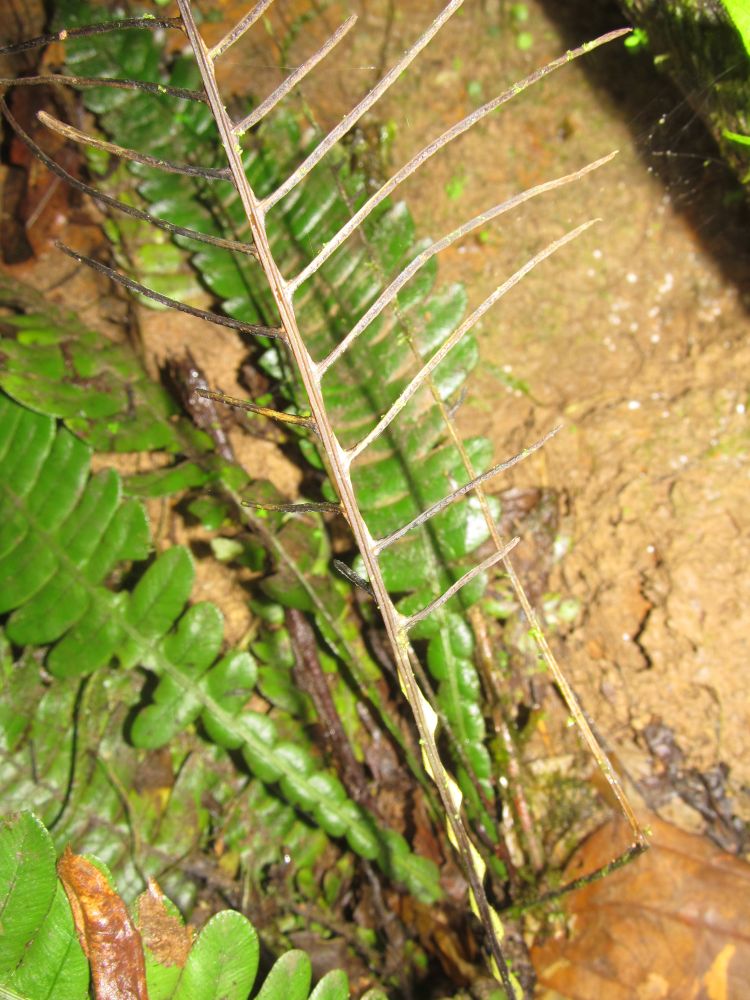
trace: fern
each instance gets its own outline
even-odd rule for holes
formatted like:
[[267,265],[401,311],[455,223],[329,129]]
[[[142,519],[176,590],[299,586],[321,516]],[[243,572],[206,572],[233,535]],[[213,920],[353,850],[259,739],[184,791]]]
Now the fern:
[[[459,284],[433,293],[436,267],[429,267],[401,293],[399,319],[384,336],[383,323],[373,323],[361,338],[346,370],[337,377],[337,368],[326,382],[325,399],[343,441],[350,443],[369,429],[403,387],[412,356],[410,340],[426,355],[441,345],[455,329],[465,309],[465,292]],[[373,537],[385,537],[441,499],[449,485],[464,485],[466,478],[459,453],[446,442],[441,413],[436,406],[419,402],[372,460],[353,477],[357,496]],[[340,252],[325,265],[321,286],[299,308],[300,321],[310,332],[311,353],[321,357],[332,349],[342,330],[353,326],[382,291],[384,274],[412,260],[423,246],[414,244],[414,225],[405,204],[386,204],[367,232],[368,245],[345,255]],[[473,663],[473,641],[458,604],[454,611],[449,605],[413,635],[429,639],[427,663],[438,685],[438,703],[474,773],[461,783],[470,795],[477,779],[488,802],[494,799],[490,759],[486,749],[479,680]],[[426,604],[429,587],[447,587],[461,575],[465,557],[483,543],[489,535],[476,502],[457,502],[434,519],[430,531],[409,533],[383,555],[383,574],[389,592],[402,595],[397,606],[404,615]],[[338,163],[337,177],[347,199],[337,193],[328,168],[314,173],[300,190],[293,206],[269,225],[269,238],[284,266],[303,266],[313,257],[315,248],[334,236],[346,216],[347,204],[359,205],[365,197],[365,177],[346,174],[345,164]],[[260,195],[272,190],[298,161],[300,134],[294,122],[283,118],[258,131],[255,156],[246,165]],[[438,391],[445,400],[457,394],[476,359],[476,344],[468,337],[435,373]],[[246,297],[232,296],[223,308],[249,322],[269,322],[273,308],[255,270],[245,267],[243,277],[258,312],[249,312]],[[203,250],[192,258],[212,289],[220,295],[228,288],[233,262],[219,251]],[[492,451],[489,441],[477,438],[465,444],[478,471],[486,471]],[[471,603],[482,591],[482,580],[462,593],[463,604]],[[231,223],[238,225],[239,200],[223,203]],[[265,357],[266,367],[278,370],[279,354],[271,347]],[[413,567],[422,566],[426,579],[420,582]],[[494,829],[494,820],[485,818],[487,829]]]
[[[627,799],[556,663],[508,557],[514,543],[501,540],[481,484],[508,463],[478,474],[474,458],[446,418],[444,402],[456,385],[446,374],[475,322],[533,268],[589,226],[587,222],[559,238],[502,283],[467,319],[452,321],[448,330],[413,329],[406,338],[417,357],[416,369],[383,368],[403,310],[412,305],[415,286],[423,298],[425,270],[436,253],[525,200],[575,180],[607,159],[532,189],[491,208],[442,239],[425,246],[411,261],[388,242],[388,199],[397,185],[444,145],[529,84],[588,48],[567,55],[466,117],[415,156],[371,195],[365,196],[342,175],[344,197],[339,204],[317,166],[408,65],[461,4],[452,0],[393,68],[298,165],[284,164],[285,178],[277,177],[267,189],[259,157],[242,151],[240,140],[344,35],[355,19],[345,22],[312,58],[255,111],[233,121],[222,102],[215,75],[215,62],[265,10],[264,0],[210,51],[200,37],[188,0],[178,0],[181,21],[199,68],[203,93],[193,97],[209,105],[227,165],[167,163],[145,153],[100,142],[46,116],[45,122],[68,138],[119,154],[149,169],[159,167],[209,183],[231,181],[242,205],[243,233],[248,229],[268,283],[273,307],[271,325],[233,320],[234,326],[261,337],[283,341],[298,371],[311,413],[303,422],[316,430],[338,505],[350,525],[386,629],[400,685],[414,715],[427,772],[434,781],[444,809],[447,831],[468,877],[470,905],[485,927],[495,972],[509,997],[517,991],[502,949],[502,926],[483,889],[485,865],[467,831],[461,812],[463,795],[441,759],[436,735],[438,719],[414,667],[413,637],[426,636],[434,671],[452,683],[452,697],[473,697],[475,674],[465,675],[462,692],[454,662],[464,658],[470,665],[471,641],[455,646],[450,616],[464,607],[457,596],[494,565],[502,562],[544,657],[578,725],[631,824],[635,852],[643,847],[643,836]],[[206,693],[203,673],[214,657],[184,662],[192,622],[185,616],[185,631],[147,648],[146,656],[160,677],[162,703],[168,704],[178,683],[186,689],[189,714],[203,705],[209,725],[218,726],[220,740],[241,739],[253,768],[269,767],[265,780],[286,782],[287,794],[313,809],[315,792],[302,747],[284,747],[251,716],[234,727],[233,716]],[[415,513],[391,511],[385,529],[367,502],[368,474],[383,460],[395,477],[411,467],[413,451],[420,435],[428,442],[421,456],[441,487],[437,501],[415,497]],[[358,263],[350,239],[357,230],[371,244],[382,234],[385,266],[381,285],[363,280],[330,344],[319,344],[306,312],[311,301],[334,302],[331,292]],[[473,506],[480,508],[485,533],[493,539],[492,555],[459,575],[439,559],[425,566],[426,555],[446,549],[447,528]],[[373,356],[379,357],[372,409],[339,412],[339,395],[351,391],[351,372],[359,372]],[[352,834],[353,813],[341,807],[317,818],[334,826],[365,856],[374,849],[362,825]],[[420,549],[419,581],[413,586],[397,574],[398,558],[415,543],[405,536],[428,538],[429,549]],[[334,207],[335,234],[323,243],[303,244],[330,205]],[[280,224],[296,237],[298,256],[286,262],[273,229]],[[296,230],[304,188],[318,183],[319,202]],[[404,475],[389,500],[411,502],[409,477]],[[441,464],[443,433],[449,436],[458,458]],[[338,789],[329,781],[316,783],[319,792],[338,805]],[[466,536],[450,555],[459,561],[470,549]],[[216,246],[215,238],[183,232],[180,236]],[[279,776],[279,763],[297,767],[299,774]],[[399,580],[413,598],[412,604],[399,601]],[[469,736],[482,734],[469,732],[468,718],[457,717]],[[157,698],[151,713],[165,715]],[[476,499],[467,503],[461,498],[472,489]],[[236,240],[232,250],[252,251]],[[99,266],[68,250],[74,258]]]
[[[68,427],[101,449],[120,451],[134,447],[159,446],[175,453],[175,461],[157,470],[125,477],[126,492],[141,496],[165,495],[210,482],[219,482],[236,497],[249,479],[239,467],[219,461],[208,449],[213,446],[209,438],[185,418],[176,416],[174,403],[162,388],[148,381],[132,353],[91,331],[82,331],[74,317],[51,309],[29,290],[0,276],[0,299],[9,306],[27,309],[26,316],[5,317],[5,337],[0,339],[0,383],[14,398],[43,413],[62,417]],[[268,558],[276,564],[276,571],[268,575],[263,585],[268,593],[292,606],[314,609],[319,627],[337,656],[348,663],[361,689],[366,692],[409,759],[409,751],[398,728],[392,723],[375,683],[381,676],[367,653],[340,589],[322,569],[322,552],[315,540],[324,538],[318,527],[311,532],[295,522],[284,525],[279,515],[265,518],[217,499],[202,498],[190,506],[214,530],[228,517],[231,507],[250,525]],[[84,418],[92,393],[110,416],[104,420]],[[254,494],[270,488],[255,482]]]
[[[337,427],[347,427],[344,442],[369,429],[405,384],[403,374],[413,357],[411,341],[426,355],[441,345],[460,322],[467,298],[460,284],[433,292],[437,268],[434,258],[399,295],[400,318],[385,338],[381,323],[373,323],[358,344],[344,374],[335,369],[326,384],[326,400]],[[448,484],[462,485],[467,481],[459,453],[445,441],[442,413],[434,404],[421,406],[406,434],[399,427],[388,436],[387,447],[355,477],[355,488],[370,529],[377,536],[386,536],[443,496]],[[387,199],[367,226],[367,245],[346,253],[339,251],[321,270],[322,281],[300,309],[300,319],[310,334],[311,353],[323,357],[381,293],[387,273],[411,261],[426,244],[415,244],[414,225],[405,203],[391,204]],[[437,704],[463,754],[458,766],[462,789],[481,816],[484,827],[494,838],[495,820],[480,803],[477,784],[487,806],[495,801],[491,759],[487,750],[479,680],[473,661],[473,638],[459,607],[440,611],[420,629],[430,640],[427,662],[439,689]],[[429,588],[445,588],[461,575],[464,558],[489,536],[477,501],[457,502],[433,520],[430,531],[409,533],[382,557],[388,591],[404,595],[397,606],[404,614],[425,604]],[[344,222],[351,206],[359,207],[366,198],[366,178],[348,170],[344,154],[335,165],[317,168],[300,189],[293,205],[269,224],[269,239],[284,267],[304,267]],[[222,199],[220,207],[205,186],[189,177],[168,177],[138,166],[138,190],[154,213],[211,231],[211,215],[222,218],[225,232],[242,231],[242,205],[236,196]],[[212,246],[192,255],[192,262],[229,315],[244,322],[273,324],[276,309],[257,267],[249,258],[235,258]],[[303,148],[299,126],[292,116],[281,116],[259,129],[244,165],[259,194],[271,192],[299,161]],[[185,131],[176,130],[169,106],[148,102],[149,136],[159,148],[163,135],[170,135],[171,155],[211,157],[214,151],[203,105],[182,105],[178,112]],[[144,141],[143,94],[87,91],[85,97],[109,137],[125,147]],[[476,343],[468,336],[434,374],[442,398],[456,396],[477,359]],[[67,53],[71,72],[92,77],[114,71],[114,46],[102,52],[74,42]],[[129,41],[143,50],[138,62],[151,68],[153,81],[164,77],[158,70],[157,45],[145,31]],[[486,471],[492,451],[489,441],[477,438],[467,443],[468,453],[478,471]],[[284,356],[270,347],[260,362],[273,377],[285,373]],[[181,60],[170,74],[169,84],[196,84]],[[482,592],[481,578],[460,595],[464,607]],[[286,381],[297,411],[305,404],[300,386]],[[430,568],[416,595],[414,565]],[[320,460],[304,440],[303,452],[320,468]],[[192,137],[203,132],[204,147],[198,151]],[[291,596],[288,584],[278,596],[286,603]],[[308,153],[318,140],[308,140]]]
[[440,894],[434,865],[411,854],[404,839],[393,831],[379,832],[375,824],[347,795],[339,779],[321,769],[310,748],[281,739],[272,717],[244,708],[255,685],[258,667],[246,651],[219,656],[223,638],[223,619],[217,607],[206,601],[184,609],[192,588],[194,572],[190,553],[179,545],[166,550],[151,563],[130,592],[113,592],[100,583],[120,561],[145,559],[148,551],[148,526],[140,503],[122,500],[120,479],[112,469],[88,478],[90,450],[66,430],[55,431],[55,422],[0,397],[0,445],[3,528],[0,538],[0,612],[12,611],[5,629],[10,640],[19,645],[52,644],[45,663],[53,677],[83,677],[117,659],[125,670],[140,664],[160,676],[152,703],[139,712],[130,733],[136,746],[152,749],[161,746],[199,717],[210,738],[226,749],[240,750],[251,771],[267,784],[279,783],[286,800],[309,813],[329,835],[345,837],[354,852],[375,861],[418,896],[433,900]]
[[[176,909],[153,882],[135,903],[136,930],[101,863],[70,855],[69,848],[55,867],[56,852],[51,837],[41,822],[31,812],[21,812],[0,821],[0,908],[4,931],[0,941],[0,987],[5,997],[38,1000],[52,996],[59,1000],[82,1000],[89,996],[90,971],[99,996],[110,995],[107,989],[127,989],[127,996],[146,996],[153,1000],[246,1000],[256,981],[259,962],[259,941],[253,925],[237,911],[225,910],[212,916],[193,941],[191,929],[185,928]],[[311,964],[306,952],[294,950],[279,957],[255,994],[256,1000],[348,1000],[348,979],[344,973],[335,969],[324,976],[311,992]],[[379,990],[370,990],[365,1000],[386,1000]]]

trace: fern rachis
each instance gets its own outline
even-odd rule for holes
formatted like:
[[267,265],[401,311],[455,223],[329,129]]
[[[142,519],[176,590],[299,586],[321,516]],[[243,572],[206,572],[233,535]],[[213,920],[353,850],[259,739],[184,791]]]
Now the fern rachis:
[[[380,552],[360,511],[352,481],[352,464],[379,437],[445,355],[489,308],[530,269],[589,225],[585,224],[549,246],[498,288],[458,329],[412,380],[372,430],[353,447],[343,449],[329,420],[321,384],[326,371],[379,313],[387,301],[411,275],[405,271],[326,360],[313,361],[298,328],[293,299],[295,292],[322,263],[328,248],[307,269],[288,281],[280,272],[266,235],[266,216],[380,96],[459,6],[458,0],[451,2],[401,60],[319,145],[296,171],[266,199],[258,199],[248,183],[237,141],[245,129],[245,120],[233,124],[219,96],[213,61],[225,49],[222,43],[209,52],[200,38],[187,0],[179,0],[179,7],[228,160],[234,183],[244,206],[258,254],[278,308],[281,324],[309,399],[311,413],[326,454],[331,480],[339,494],[342,510],[354,534],[390,640],[400,682],[415,717],[428,773],[435,780],[446,814],[450,838],[460,855],[469,881],[472,905],[487,931],[495,967],[509,996],[514,990],[501,946],[498,920],[486,898],[483,887],[484,865],[466,832],[460,815],[461,792],[442,764],[435,738],[437,717],[418,686],[409,657],[409,629],[448,598],[478,572],[506,558],[516,540],[496,547],[495,553],[467,574],[420,612],[406,619],[397,611],[387,591],[378,558]],[[485,214],[451,235],[457,238],[504,210],[504,205]],[[355,227],[375,205],[377,195],[350,225]],[[433,151],[428,147],[414,159],[422,163]],[[349,234],[344,229],[336,242],[337,246]],[[612,785],[625,800],[616,778]]]
[[[309,401],[311,421],[322,443],[331,480],[338,494],[341,510],[352,530],[387,631],[402,688],[416,720],[427,771],[435,781],[445,810],[449,836],[459,853],[469,881],[472,906],[486,928],[496,969],[509,996],[513,994],[513,983],[502,952],[500,923],[483,892],[484,863],[470,840],[461,818],[461,793],[441,761],[436,742],[437,715],[420,688],[413,670],[409,631],[433,613],[479,573],[501,562],[512,582],[542,654],[554,676],[583,735],[597,758],[631,823],[636,845],[642,844],[641,832],[618,782],[556,664],[508,556],[516,540],[501,540],[480,487],[486,476],[477,476],[466,453],[447,425],[461,456],[470,483],[475,489],[496,550],[417,612],[401,614],[387,590],[380,556],[410,530],[428,521],[467,490],[467,486],[456,490],[386,537],[374,538],[363,515],[352,475],[359,462],[429,379],[440,363],[491,306],[538,264],[591,224],[580,225],[539,253],[496,289],[446,340],[359,441],[344,448],[326,406],[324,378],[402,288],[433,255],[520,202],[574,180],[604,163],[608,157],[568,176],[542,184],[484,212],[443,239],[432,244],[410,263],[325,358],[313,358],[299,327],[294,297],[391,192],[433,154],[525,86],[584,51],[570,53],[529,77],[526,81],[475,111],[413,157],[362,206],[310,263],[290,277],[283,275],[268,238],[268,217],[386,90],[461,4],[461,0],[452,0],[407,53],[282,183],[263,197],[258,196],[247,179],[239,138],[290,90],[315,63],[325,56],[354,24],[351,18],[295,74],[251,114],[233,123],[225,109],[216,82],[214,63],[262,14],[270,2],[263,0],[211,50],[203,43],[186,0],[179,0],[181,18],[199,67],[206,98],[214,117],[229,166],[202,175],[231,180],[244,208],[253,239],[254,249],[266,276],[278,311],[280,333],[295,361]],[[144,162],[142,153],[112,147],[121,155]],[[67,127],[47,118],[45,123],[79,140]]]

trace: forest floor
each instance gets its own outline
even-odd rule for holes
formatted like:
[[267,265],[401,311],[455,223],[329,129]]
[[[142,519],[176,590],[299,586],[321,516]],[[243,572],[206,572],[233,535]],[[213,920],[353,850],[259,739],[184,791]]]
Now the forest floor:
[[[556,651],[587,712],[647,806],[686,831],[711,834],[724,849],[742,853],[735,817],[750,822],[750,708],[744,670],[750,654],[744,595],[750,594],[750,516],[747,500],[750,471],[750,343],[746,335],[750,305],[748,216],[735,183],[682,98],[657,74],[647,53],[627,50],[620,39],[567,67],[518,97],[440,155],[402,190],[421,234],[437,237],[518,190],[563,174],[617,149],[614,161],[578,183],[531,202],[440,257],[440,281],[464,281],[475,304],[547,242],[591,217],[602,221],[526,278],[477,328],[481,361],[456,420],[462,433],[491,437],[499,460],[522,450],[559,422],[563,428],[545,449],[514,469],[494,489],[541,487],[557,500],[557,562],[547,589],[578,602],[579,615],[555,636]],[[388,133],[378,154],[397,167],[427,139],[562,51],[622,23],[607,7],[569,1],[562,17],[554,0],[514,4],[468,2],[363,128]],[[333,124],[384,67],[390,65],[437,8],[431,0],[362,0],[347,73],[333,60],[314,76],[304,91],[320,125]],[[192,322],[143,311],[141,329],[147,358],[155,371],[167,355],[188,343],[214,384],[229,392],[243,392],[235,379],[242,353],[232,335],[219,332],[209,346]],[[249,44],[225,72],[227,88],[264,93],[279,77],[264,50]],[[233,443],[285,491],[293,494],[300,474],[269,445],[232,433]],[[228,613],[228,637],[243,634],[247,605],[227,592],[238,614]],[[340,23],[343,5],[326,4],[323,19],[332,27]],[[198,581],[216,597],[223,568]],[[234,0],[225,5],[227,22],[247,6]],[[293,24],[299,4],[287,3],[281,17]],[[285,53],[296,66],[295,43]]]
[[[441,281],[461,280],[477,303],[543,245],[591,217],[601,221],[522,281],[478,326],[481,361],[457,420],[462,434],[483,434],[494,440],[499,457],[512,455],[560,422],[563,428],[544,450],[518,466],[495,489],[544,486],[559,498],[559,546],[567,549],[549,586],[580,604],[580,614],[558,646],[568,677],[632,779],[649,783],[667,751],[704,777],[724,773],[733,813],[750,821],[750,710],[744,672],[750,650],[743,594],[750,592],[750,518],[746,501],[750,471],[748,311],[750,307],[749,216],[740,190],[689,105],[654,68],[651,56],[616,40],[531,87],[445,150],[401,188],[421,235],[439,236],[518,190],[566,173],[617,149],[616,159],[582,181],[530,202],[440,257]],[[381,105],[369,136],[381,131],[381,155],[397,167],[429,138],[566,49],[624,24],[616,9],[577,3],[532,3],[471,3],[457,14]],[[345,73],[332,62],[308,82],[304,92],[321,126],[332,125],[385,66],[390,65],[436,8],[427,0],[392,3],[364,0]],[[226,70],[226,87],[240,91],[249,73],[261,92],[278,80],[278,71],[248,51]],[[661,802],[662,814],[697,832],[707,825],[699,813],[676,795]],[[339,4],[324,8],[329,29],[339,23]],[[293,25],[298,4],[286,4],[282,21]]]

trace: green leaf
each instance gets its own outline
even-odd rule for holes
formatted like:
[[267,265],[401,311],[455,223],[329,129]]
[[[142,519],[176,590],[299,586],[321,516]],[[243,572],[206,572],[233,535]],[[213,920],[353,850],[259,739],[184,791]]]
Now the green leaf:
[[258,967],[259,946],[257,934],[248,920],[236,911],[224,911],[212,917],[202,930],[189,955],[174,995],[175,1000],[245,1000],[254,982]]
[[69,903],[62,886],[57,882],[53,900],[46,916],[33,939],[29,941],[20,964],[10,978],[10,985],[28,1000],[86,1000],[89,995],[89,972],[88,963],[80,945],[75,929]]
[[298,950],[292,950],[281,956],[275,963],[264,982],[262,987],[255,1000],[308,1000],[312,972],[310,960],[305,952]]
[[180,613],[191,592],[194,576],[194,566],[187,549],[176,545],[158,557],[145,573],[134,589],[126,610],[125,623],[129,636],[118,655],[124,667],[132,667],[137,661],[150,662],[154,641],[164,635]]
[[101,588],[94,593],[84,617],[72,627],[50,651],[47,661],[48,668],[53,675],[60,678],[86,675],[107,664],[114,655],[124,633],[124,611],[127,606],[127,594],[114,594]]
[[0,821],[0,937],[0,982],[7,982],[21,960],[29,942],[34,940],[44,924],[54,900],[56,891],[55,850],[49,835],[40,821],[31,812],[23,812]]
[[[176,630],[164,639],[162,646],[164,656],[188,675],[198,679],[203,675],[218,654],[223,639],[223,618],[215,605],[205,602],[191,607],[180,620]],[[199,699],[191,696],[182,686],[170,677],[163,677],[157,685],[152,702],[137,715],[131,733],[131,738],[136,746],[152,749],[162,746],[194,719],[203,707]]]
[[349,984],[347,974],[341,970],[332,970],[323,977],[310,995],[309,1000],[348,1000],[349,996]]

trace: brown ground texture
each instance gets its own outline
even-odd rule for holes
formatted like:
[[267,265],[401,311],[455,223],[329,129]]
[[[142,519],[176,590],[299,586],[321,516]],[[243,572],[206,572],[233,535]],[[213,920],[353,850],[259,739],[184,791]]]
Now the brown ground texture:
[[[647,54],[632,53],[618,40],[562,69],[514,99],[440,154],[401,188],[421,234],[437,237],[511,194],[618,150],[615,160],[577,183],[538,198],[440,255],[441,281],[463,280],[475,304],[543,245],[589,218],[601,221],[525,278],[477,327],[482,359],[457,419],[462,434],[487,434],[500,458],[514,453],[560,422],[563,428],[551,443],[493,487],[544,486],[558,495],[562,525],[556,548],[564,553],[549,587],[581,605],[575,625],[555,641],[563,666],[590,715],[633,779],[649,778],[655,767],[643,731],[666,725],[684,755],[683,766],[705,772],[724,764],[732,811],[750,819],[750,700],[745,695],[748,642],[745,608],[750,550],[747,504],[750,385],[746,314],[750,303],[746,208],[686,102],[655,72]],[[521,5],[468,2],[362,125],[378,156],[397,168],[427,139],[565,50],[623,23],[615,12],[573,2],[560,6],[539,1]],[[331,125],[403,50],[440,7],[430,0],[361,0],[358,25],[331,59],[306,81],[305,96],[322,126]],[[155,375],[166,358],[189,345],[213,385],[242,394],[236,375],[243,351],[232,334],[215,327],[209,339],[199,321],[140,309],[140,328],[147,364]],[[225,92],[264,94],[282,78],[266,33],[258,31],[224,67]],[[293,495],[301,474],[269,445],[234,429],[231,440],[245,464]],[[249,625],[246,603],[221,566],[199,565],[198,593],[226,594],[227,635],[236,641]],[[50,249],[37,263],[58,298],[77,299],[69,267]],[[103,278],[94,297],[81,276],[80,317],[102,324]],[[278,5],[275,36],[282,39],[308,5],[303,0]],[[704,829],[701,817],[675,799],[661,810],[693,831]],[[336,27],[349,9],[331,2],[310,32]],[[209,42],[245,8],[234,0],[223,8],[224,21],[204,25]],[[311,49],[311,38],[303,31],[284,56],[295,66]],[[394,138],[378,148],[378,129],[385,123]]]
[[[585,707],[635,780],[654,770],[644,733],[662,724],[672,730],[687,767],[703,772],[726,764],[732,809],[750,820],[750,699],[746,696],[748,561],[749,398],[747,325],[750,300],[747,213],[731,173],[720,163],[688,103],[654,70],[649,55],[628,50],[619,39],[565,68],[513,100],[439,155],[402,189],[420,232],[436,238],[519,189],[559,176],[617,149],[614,161],[576,184],[545,195],[440,256],[441,280],[462,279],[476,303],[548,241],[592,217],[601,221],[526,278],[477,328],[482,360],[457,419],[462,433],[490,436],[499,456],[510,456],[561,421],[563,429],[550,444],[495,487],[542,485],[558,492],[563,528],[558,543],[567,549],[551,588],[580,602],[580,615],[557,649]],[[519,16],[518,5],[467,3],[379,107],[377,122],[388,122],[395,137],[387,152],[394,167],[460,117],[566,49],[624,23],[615,13],[587,4],[529,2]],[[304,91],[321,124],[330,125],[374,81],[377,70],[392,63],[440,6],[423,0],[392,4],[364,0],[357,8],[361,19],[342,57],[313,76]],[[240,90],[249,73],[262,93],[280,79],[262,55],[246,52],[227,72],[226,86]],[[662,811],[692,830],[704,828],[699,814],[674,800]],[[329,28],[343,20],[343,7],[325,7]],[[300,5],[286,4],[282,19],[291,24]]]
[[[556,177],[617,149],[614,161],[576,184],[540,198],[441,255],[441,281],[465,281],[475,304],[547,242],[592,217],[601,221],[527,277],[477,328],[481,360],[457,419],[461,432],[491,437],[499,459],[513,454],[560,422],[564,426],[552,442],[492,488],[542,486],[555,492],[560,508],[559,553],[550,589],[579,602],[579,617],[554,642],[566,674],[628,777],[645,791],[677,761],[682,775],[725,772],[728,803],[719,787],[718,804],[746,821],[750,820],[750,700],[746,694],[750,541],[748,505],[750,376],[748,216],[731,175],[719,161],[688,106],[655,72],[648,56],[625,49],[621,39],[573,64],[518,97],[444,152],[402,190],[421,234],[436,237],[522,188]],[[526,5],[469,2],[397,86],[365,129],[388,123],[394,138],[381,152],[396,168],[429,138],[562,51],[622,22],[594,4],[529,1]],[[315,73],[304,91],[322,126],[332,124],[416,36],[441,5],[427,0],[361,0],[359,25],[336,58]],[[188,344],[212,383],[230,393],[244,393],[236,379],[241,352],[231,334],[207,340],[203,326],[142,310],[141,328],[148,363],[155,373],[164,358]],[[228,638],[237,639],[249,627],[246,603],[221,566],[199,565],[198,596],[210,593],[226,611]],[[226,88],[263,94],[281,77],[266,49],[248,44],[226,71]],[[232,431],[232,441],[250,470],[257,469],[292,496],[300,473],[267,445]],[[657,797],[660,815],[693,832],[705,832],[705,818],[672,789]],[[307,4],[290,2],[280,6],[278,35]],[[326,4],[322,16],[330,28],[344,20],[344,6]],[[246,8],[235,0],[227,4],[226,21]],[[299,63],[294,45],[287,55],[291,64]]]

